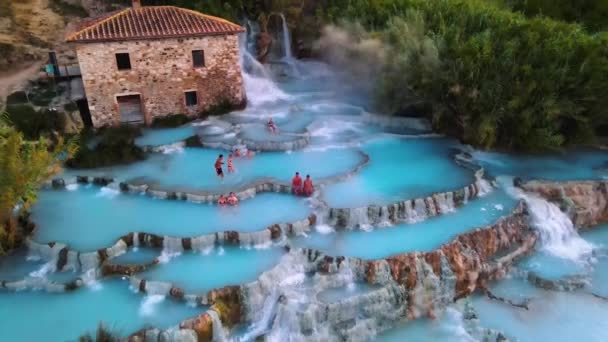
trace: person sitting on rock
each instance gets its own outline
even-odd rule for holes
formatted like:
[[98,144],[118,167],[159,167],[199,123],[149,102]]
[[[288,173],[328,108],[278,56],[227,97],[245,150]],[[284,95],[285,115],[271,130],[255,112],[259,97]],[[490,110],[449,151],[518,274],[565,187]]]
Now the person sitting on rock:
[[267,126],[271,133],[277,133],[277,127],[273,121],[271,116],[268,121]]
[[222,193],[218,199],[218,204],[221,205],[226,205],[227,203],[227,199]]
[[230,173],[234,173],[233,159],[233,155],[231,154],[230,153],[227,162],[227,166],[229,174]]
[[232,192],[230,192],[229,197],[228,195],[227,202],[228,204],[233,206],[238,204],[239,201],[235,194]]
[[303,184],[303,194],[306,196],[311,196],[314,192],[314,188],[310,175],[307,175],[305,180]]
[[302,193],[302,178],[300,177],[299,172],[296,172],[294,177],[292,179],[292,190],[294,194],[299,195]]

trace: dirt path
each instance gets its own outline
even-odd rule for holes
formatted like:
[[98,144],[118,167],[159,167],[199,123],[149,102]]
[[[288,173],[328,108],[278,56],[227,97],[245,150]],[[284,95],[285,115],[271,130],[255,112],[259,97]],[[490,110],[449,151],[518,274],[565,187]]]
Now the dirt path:
[[28,66],[19,69],[15,71],[2,74],[0,74],[0,104],[1,108],[6,101],[6,97],[11,93],[19,89],[24,86],[27,81],[34,78],[38,76],[38,73],[43,63],[42,61],[38,61],[40,62],[35,62]]

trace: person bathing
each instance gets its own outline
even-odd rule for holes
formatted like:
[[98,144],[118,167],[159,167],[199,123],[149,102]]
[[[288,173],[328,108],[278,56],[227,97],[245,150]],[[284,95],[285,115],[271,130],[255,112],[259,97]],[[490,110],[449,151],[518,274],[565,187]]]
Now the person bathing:
[[294,194],[299,195],[302,193],[302,178],[300,177],[299,172],[296,172],[295,175],[292,180],[292,190]]
[[236,195],[232,192],[231,191],[227,199],[227,203],[232,206],[237,205],[239,202],[238,197],[237,199]]
[[231,154],[230,153],[228,157],[227,164],[228,172],[230,173],[234,173],[233,159],[233,155]]
[[305,196],[310,196],[312,195],[314,191],[314,187],[312,181],[310,177],[310,175],[307,175],[305,180],[303,184],[303,191],[302,191]]
[[267,126],[270,132],[274,134],[275,133],[277,133],[277,127],[273,121],[271,116],[268,122],[267,121]]
[[220,154],[217,159],[215,163],[216,174],[217,174],[222,180],[224,176],[222,167],[223,165],[223,154]]
[[218,199],[218,204],[221,205],[226,205],[227,203],[227,199],[222,193]]

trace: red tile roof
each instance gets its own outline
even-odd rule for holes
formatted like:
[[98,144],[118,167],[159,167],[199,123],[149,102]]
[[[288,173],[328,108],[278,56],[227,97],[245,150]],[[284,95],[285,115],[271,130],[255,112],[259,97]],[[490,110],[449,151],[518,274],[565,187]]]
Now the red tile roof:
[[89,42],[148,39],[198,36],[228,34],[244,32],[242,27],[224,19],[203,14],[199,12],[172,6],[146,6],[135,9],[130,8],[103,15],[103,16],[83,21],[74,32],[65,37],[67,42]]

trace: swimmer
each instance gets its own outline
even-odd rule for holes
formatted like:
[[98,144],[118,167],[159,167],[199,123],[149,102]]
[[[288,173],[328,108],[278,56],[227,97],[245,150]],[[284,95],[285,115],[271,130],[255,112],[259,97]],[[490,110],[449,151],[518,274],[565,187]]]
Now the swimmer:
[[223,205],[227,204],[227,199],[222,193],[218,199],[218,203],[219,205]]
[[300,177],[299,172],[296,172],[294,177],[292,179],[292,190],[294,194],[299,195],[302,193],[302,178]]
[[228,158],[227,163],[228,172],[230,173],[234,173],[233,160],[233,156],[231,153]]
[[310,177],[310,175],[307,175],[303,185],[303,194],[306,196],[310,196],[312,195],[314,191],[314,187],[312,181]]
[[275,124],[272,119],[272,117],[270,117],[268,122],[267,123],[268,128],[272,134],[277,132],[277,128]]
[[227,199],[228,204],[233,206],[238,204],[239,201],[235,194],[232,192],[231,191]]
[[222,168],[223,164],[223,154],[220,154],[217,159],[215,163],[216,174],[217,174],[222,180],[224,176]]

